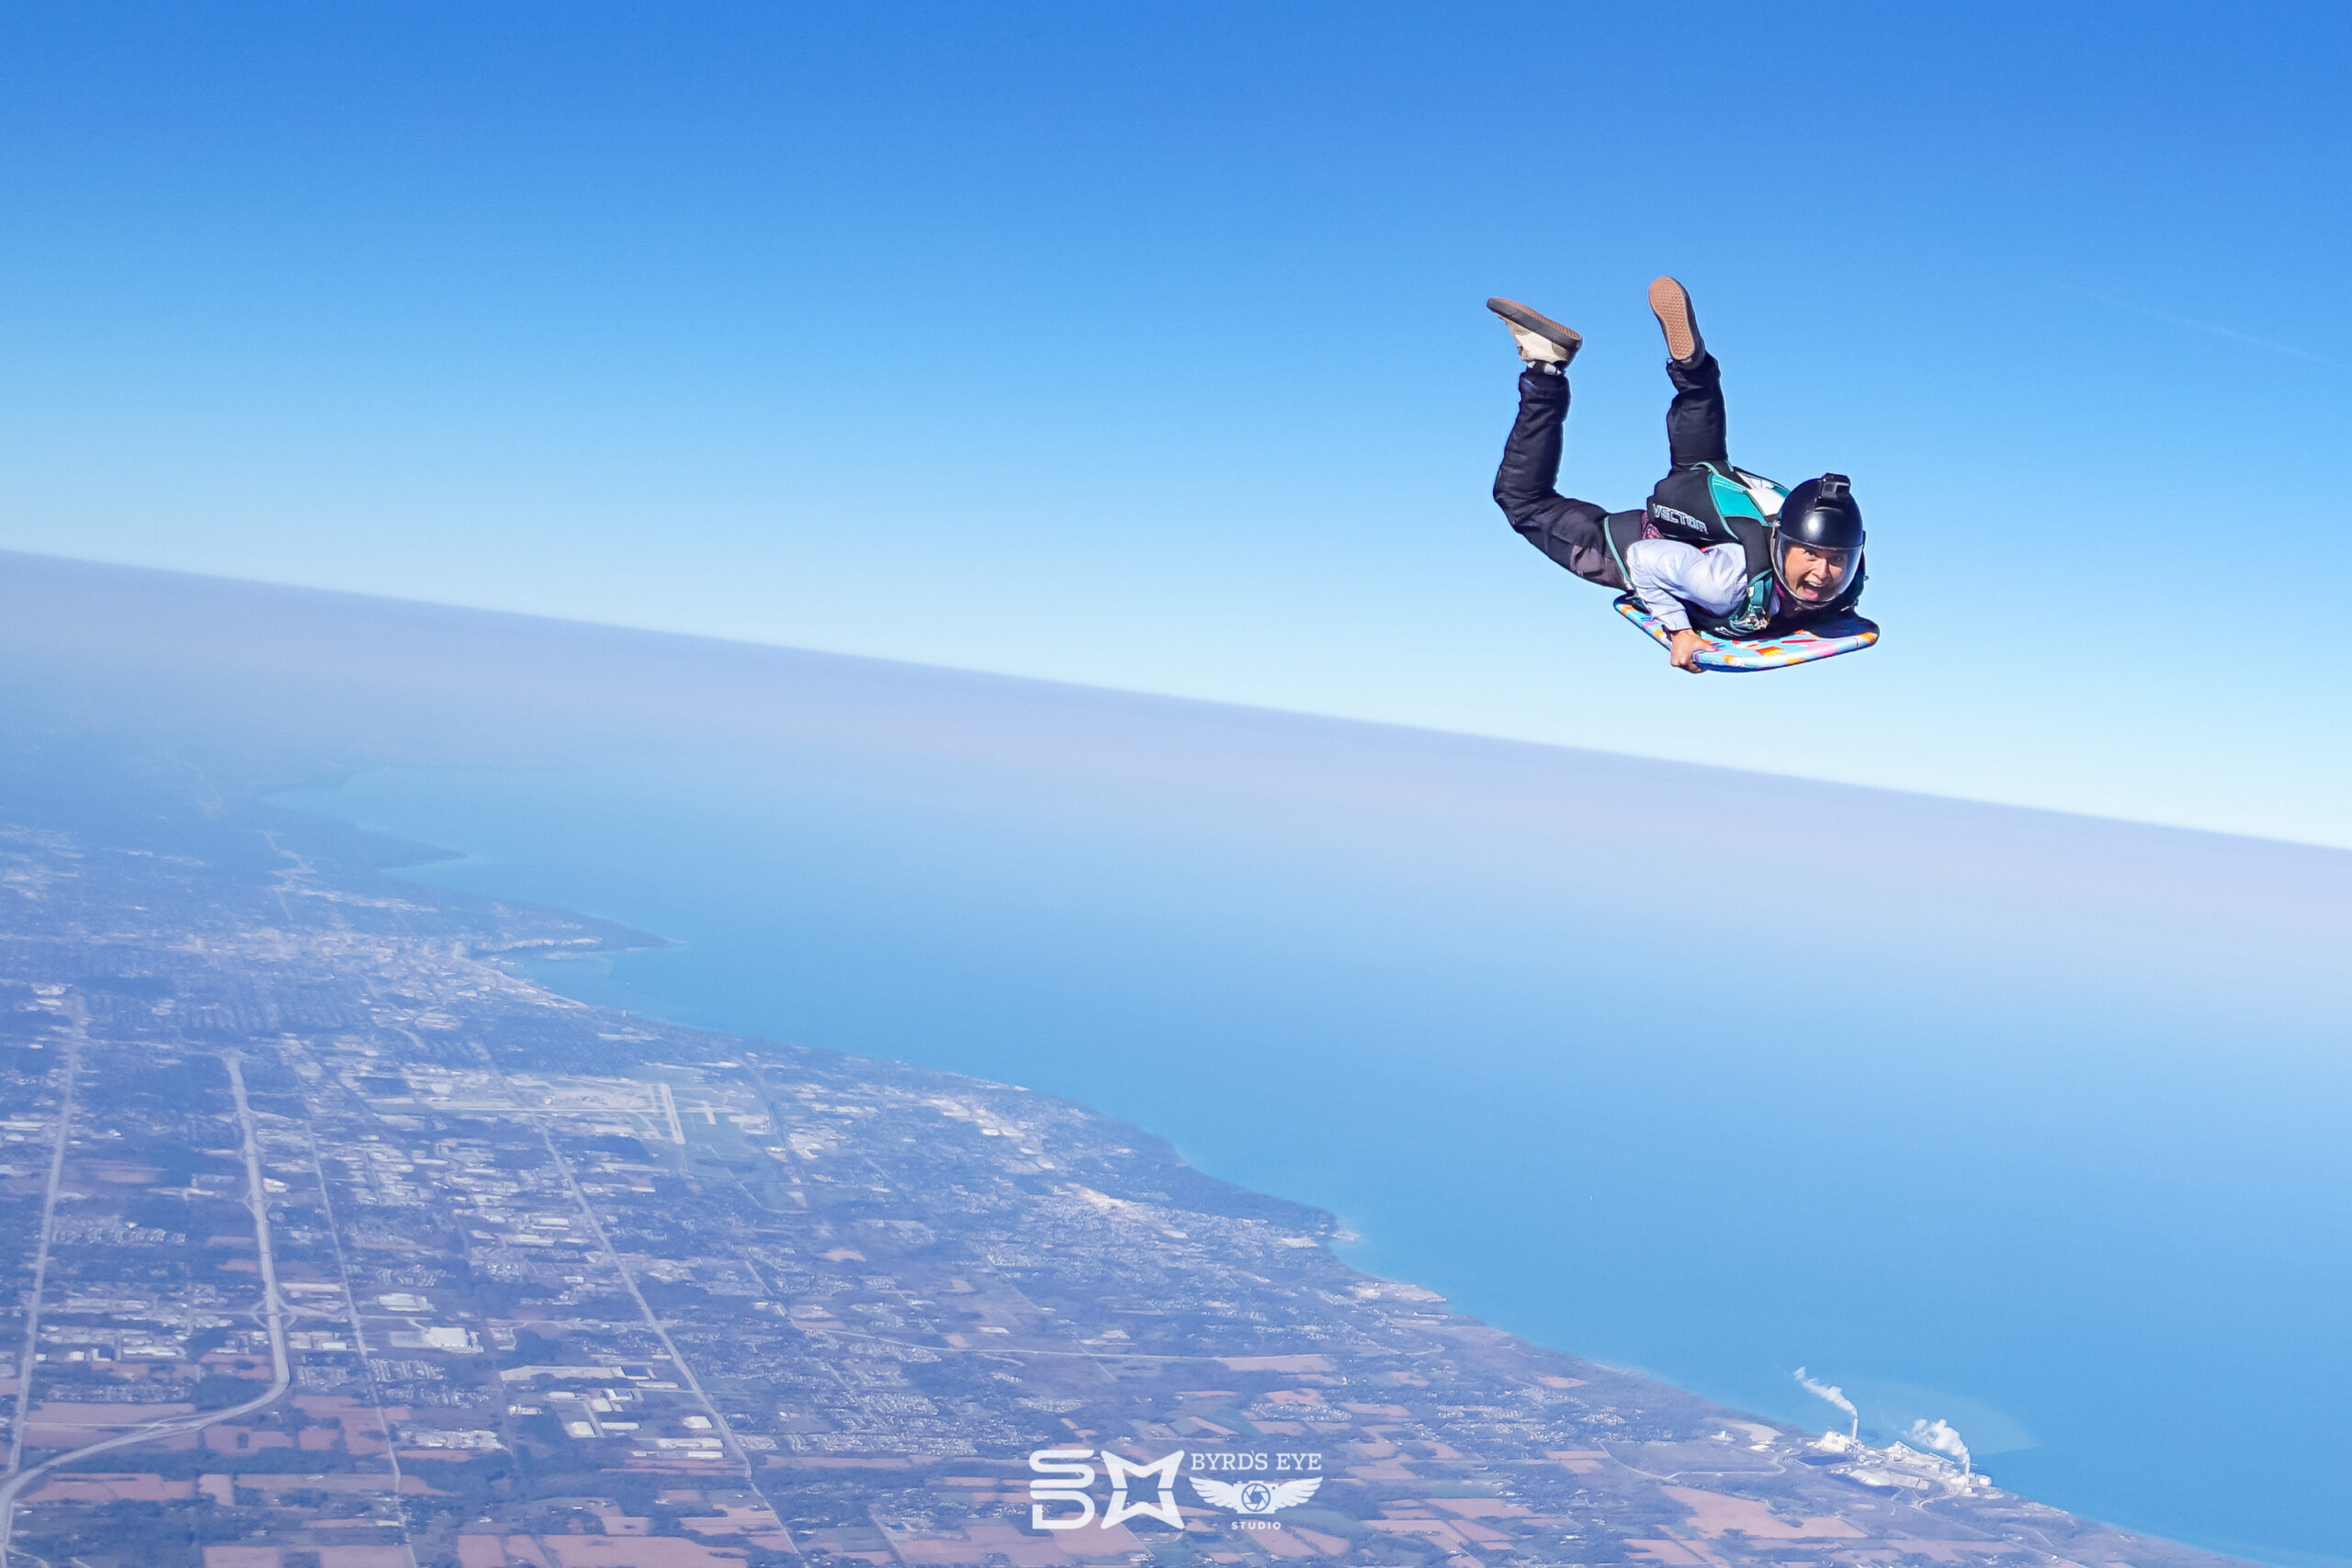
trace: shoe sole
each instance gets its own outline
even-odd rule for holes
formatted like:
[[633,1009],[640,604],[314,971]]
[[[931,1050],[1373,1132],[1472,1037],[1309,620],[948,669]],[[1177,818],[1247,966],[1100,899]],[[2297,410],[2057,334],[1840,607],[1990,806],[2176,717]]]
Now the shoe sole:
[[1672,276],[1660,276],[1649,286],[1647,300],[1664,333],[1671,359],[1683,362],[1695,357],[1702,344],[1687,290]]
[[1487,310],[1508,321],[1534,333],[1572,355],[1581,346],[1581,336],[1574,331],[1517,301],[1497,297],[1486,300]]

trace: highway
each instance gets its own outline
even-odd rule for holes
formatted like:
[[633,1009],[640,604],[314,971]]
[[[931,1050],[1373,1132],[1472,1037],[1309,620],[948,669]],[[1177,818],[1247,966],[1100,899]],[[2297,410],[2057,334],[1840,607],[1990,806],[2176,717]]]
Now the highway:
[[[201,1428],[266,1408],[285,1395],[292,1381],[285,1329],[288,1313],[278,1288],[258,1141],[239,1059],[233,1052],[221,1055],[233,1095],[248,1184],[246,1202],[254,1220],[263,1294],[260,1313],[270,1339],[273,1372],[270,1387],[255,1398],[211,1412],[163,1418],[62,1453],[27,1470],[20,1467],[34,1362],[33,1355],[52,1215],[64,1160],[77,1056],[69,1047],[66,1096],[49,1178],[28,1335],[6,1480],[0,1482],[0,1568],[8,1568],[17,1503],[28,1487],[53,1470],[99,1454]],[[78,1020],[74,1040],[78,1044],[81,1033]]]

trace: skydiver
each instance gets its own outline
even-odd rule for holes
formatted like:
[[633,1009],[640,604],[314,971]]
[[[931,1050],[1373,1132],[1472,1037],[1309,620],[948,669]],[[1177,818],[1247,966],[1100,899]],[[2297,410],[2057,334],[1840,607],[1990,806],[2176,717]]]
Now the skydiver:
[[1729,463],[1719,367],[1701,339],[1688,291],[1669,276],[1650,284],[1647,299],[1666,338],[1675,394],[1668,413],[1670,470],[1641,509],[1614,513],[1555,491],[1569,392],[1566,370],[1582,344],[1578,333],[1514,300],[1490,298],[1487,307],[1505,321],[1524,361],[1518,416],[1507,442],[1493,493],[1513,528],[1558,564],[1588,581],[1634,595],[1671,634],[1672,665],[1696,674],[1702,635],[1725,639],[1773,638],[1855,608],[1864,584],[1862,519],[1845,475],[1826,474],[1788,491]]

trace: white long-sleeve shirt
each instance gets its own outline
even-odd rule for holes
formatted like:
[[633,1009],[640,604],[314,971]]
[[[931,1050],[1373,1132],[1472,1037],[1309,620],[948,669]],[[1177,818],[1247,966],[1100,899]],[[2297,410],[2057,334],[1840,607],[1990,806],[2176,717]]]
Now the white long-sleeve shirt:
[[1744,547],[1736,543],[1705,547],[1668,539],[1645,539],[1633,542],[1623,553],[1631,588],[1647,612],[1672,632],[1690,628],[1686,604],[1696,604],[1712,614],[1724,615],[1746,597],[1748,581]]

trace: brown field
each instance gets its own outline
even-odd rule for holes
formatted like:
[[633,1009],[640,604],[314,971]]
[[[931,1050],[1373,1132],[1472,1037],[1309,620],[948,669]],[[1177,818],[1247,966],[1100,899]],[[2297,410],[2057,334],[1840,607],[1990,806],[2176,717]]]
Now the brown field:
[[[776,1551],[791,1551],[797,1550],[789,1534],[782,1529],[772,1511],[766,1508],[724,1506],[714,1508],[717,1517],[697,1512],[688,1514],[681,1522],[688,1533],[708,1537],[741,1534],[752,1542]],[[641,1537],[650,1533],[650,1518],[624,1515],[608,1504],[594,1507],[606,1535]],[[662,1501],[695,1506],[701,1502],[700,1491],[663,1492]]]
[[828,1469],[908,1469],[912,1461],[901,1457],[870,1457],[780,1455],[768,1457],[767,1463],[772,1466],[790,1468]]
[[[215,1481],[238,1488],[275,1495],[301,1491],[367,1494],[382,1494],[390,1491],[391,1477],[386,1473],[368,1474],[337,1473],[312,1475],[268,1473],[203,1477],[209,1492]],[[412,1490],[404,1484],[402,1492]]]
[[[561,1536],[543,1538],[469,1533],[458,1537],[458,1557],[461,1568],[505,1568],[514,1563],[537,1568],[741,1568],[745,1555],[740,1551],[711,1547],[678,1538],[617,1538],[607,1536]],[[356,1561],[342,1564],[322,1556],[321,1568],[377,1568]],[[404,1557],[396,1568],[408,1568]]]
[[1512,1538],[1503,1532],[1466,1520],[1454,1521],[1453,1528],[1459,1536],[1473,1546],[1482,1546],[1502,1549],[1510,1546]]
[[1922,1555],[1939,1562],[1963,1563],[1978,1558],[1996,1556],[2007,1548],[1999,1541],[1962,1541],[1888,1537],[1887,1545],[1905,1555]]
[[1790,1540],[1827,1538],[1863,1539],[1863,1532],[1842,1520],[1832,1517],[1805,1518],[1792,1523],[1774,1517],[1761,1500],[1736,1498],[1688,1487],[1666,1486],[1660,1490],[1694,1512],[1691,1528],[1709,1538],[1739,1529],[1752,1540]]
[[1425,1506],[1466,1518],[1513,1517],[1528,1516],[1532,1511],[1523,1505],[1498,1498],[1487,1497],[1445,1497],[1422,1500]]
[[1235,1371],[1260,1371],[1291,1373],[1330,1373],[1335,1368],[1327,1356],[1317,1354],[1304,1355],[1221,1358],[1221,1364]]
[[35,1403],[28,1417],[31,1421],[79,1427],[130,1427],[171,1416],[193,1414],[195,1406],[190,1403],[141,1404],[136,1405],[100,1403],[87,1404],[43,1401]]
[[[354,1455],[383,1454],[389,1446],[384,1435],[384,1429],[374,1410],[353,1397],[335,1395],[302,1395],[293,1400],[296,1406],[317,1421],[334,1421],[341,1426],[344,1447]],[[384,1418],[393,1421],[405,1419],[409,1413],[404,1406],[387,1409]],[[302,1434],[302,1446],[309,1449],[321,1440],[311,1437],[312,1427]]]
[[319,1547],[320,1568],[409,1568],[412,1559],[409,1551],[403,1546],[345,1544]]
[[279,1548],[228,1545],[213,1545],[203,1548],[204,1568],[282,1568],[282,1556]]
[[741,1551],[710,1547],[678,1538],[622,1539],[596,1536],[546,1537],[541,1543],[549,1558],[561,1568],[742,1568],[746,1557]]
[[[189,1404],[89,1404],[40,1402],[35,1404],[26,1423],[26,1443],[35,1447],[77,1447],[109,1434],[141,1426],[168,1416],[190,1414],[195,1407]],[[188,1433],[163,1440],[167,1447],[192,1447],[197,1434]]]
[[660,1473],[665,1476],[673,1476],[683,1473],[707,1473],[714,1461],[695,1460],[679,1453],[639,1455],[632,1453],[620,1467],[629,1472]]
[[1322,1551],[1303,1537],[1301,1532],[1287,1527],[1280,1529],[1250,1531],[1250,1540],[1272,1558],[1305,1558],[1323,1555]]
[[1430,1540],[1442,1548],[1452,1550],[1464,1540],[1451,1521],[1432,1519],[1374,1519],[1363,1521],[1368,1527],[1385,1533],[1418,1535]]
[[1362,1480],[1389,1482],[1409,1482],[1419,1479],[1403,1460],[1392,1458],[1374,1462],[1345,1467],[1345,1473]]
[[87,1473],[52,1478],[26,1499],[30,1504],[59,1503],[153,1502],[193,1500],[196,1492],[193,1481],[167,1481],[153,1473]]
[[243,1354],[225,1352],[214,1352],[199,1359],[199,1365],[216,1373],[246,1377],[266,1383],[270,1376],[268,1362],[265,1359]]
[[1458,1543],[1473,1547],[1506,1546],[1511,1538],[1491,1529],[1467,1520],[1404,1517],[1363,1521],[1372,1528],[1387,1533],[1419,1535],[1449,1549]]
[[294,1446],[292,1437],[283,1432],[254,1428],[232,1423],[221,1423],[202,1429],[204,1446],[214,1452],[247,1452]]
[[322,1418],[339,1418],[343,1414],[371,1409],[362,1401],[353,1396],[323,1394],[305,1394],[295,1396],[290,1403],[306,1414]]
[[1629,1540],[1628,1544],[1636,1554],[1657,1563],[1668,1565],[1672,1568],[1720,1568],[1719,1560],[1702,1553],[1691,1546],[1671,1539]]
[[1024,1534],[1012,1525],[978,1523],[967,1525],[960,1539],[943,1537],[907,1539],[895,1542],[899,1559],[907,1563],[948,1568],[952,1565],[985,1563],[991,1556],[1001,1556],[1015,1568],[1059,1568],[1067,1560],[1053,1539]]
[[121,1160],[91,1159],[79,1162],[80,1171],[97,1180],[114,1183],[145,1185],[157,1179],[162,1173],[160,1168]]

